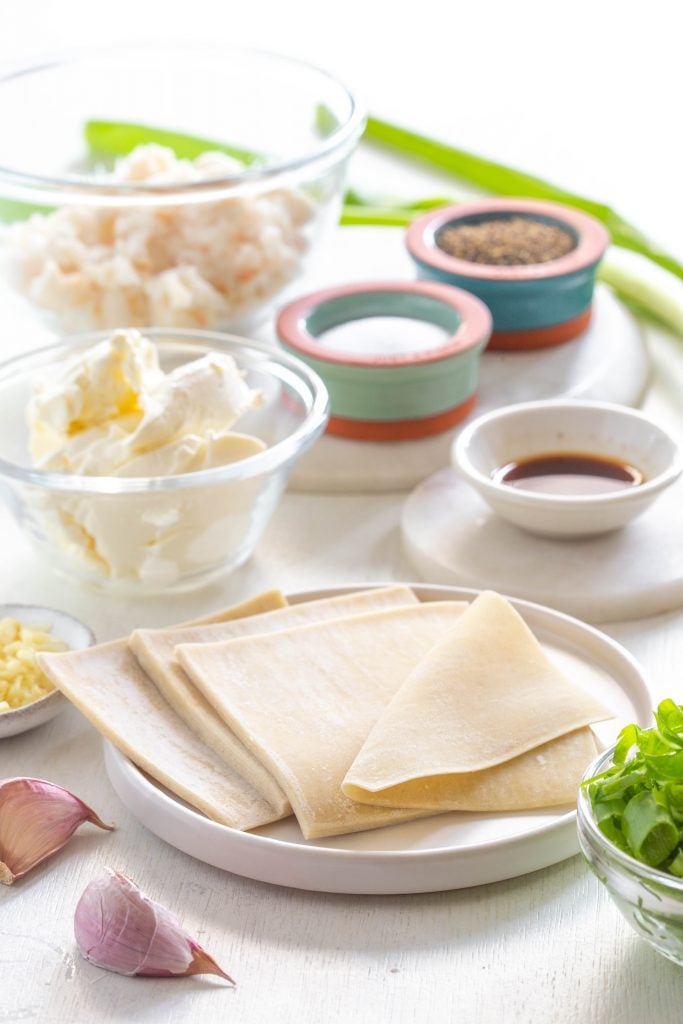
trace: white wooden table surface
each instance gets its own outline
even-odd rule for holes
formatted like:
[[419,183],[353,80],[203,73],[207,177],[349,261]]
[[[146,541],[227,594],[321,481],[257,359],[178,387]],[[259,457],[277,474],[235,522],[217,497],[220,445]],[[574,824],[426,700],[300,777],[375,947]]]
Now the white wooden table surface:
[[[40,775],[74,790],[117,828],[110,836],[85,828],[60,855],[0,895],[0,1024],[32,1020],[57,1024],[114,1021],[265,1024],[541,1022],[545,1024],[667,1024],[680,1021],[683,973],[636,938],[579,857],[528,876],[470,890],[409,897],[352,897],[300,892],[248,881],[201,864],[163,844],[136,822],[115,797],[104,772],[99,736],[75,710],[69,709],[50,724],[0,745],[0,776]],[[71,0],[52,5],[46,0],[9,1],[0,60],[28,58],[48,48],[128,35],[236,39],[286,51],[326,65],[358,84],[375,111],[525,167],[612,203],[681,256],[676,129],[672,100],[678,57],[666,5],[594,4],[578,0],[565,10],[527,0],[514,4],[482,2],[473,10],[426,0],[405,12],[383,0],[374,6],[352,0],[328,16],[311,0],[282,5],[270,0],[238,13],[232,5],[193,0],[191,20],[186,6],[120,0],[106,24],[100,5]],[[96,597],[58,579],[34,556],[4,510],[0,511],[0,600],[52,604],[86,619],[100,639],[198,614],[273,584],[287,589],[411,577],[400,550],[398,524],[403,495],[319,496],[287,494],[252,561],[222,584],[195,596],[141,603]],[[171,980],[127,979],[98,970],[77,957],[72,932],[73,909],[84,887],[106,864],[133,876],[145,891],[167,904],[239,983],[236,991],[211,978]],[[669,694],[683,701],[683,611],[606,628],[643,663],[655,701]],[[657,374],[646,406],[683,440],[683,348],[661,337],[653,343]],[[3,304],[0,357],[34,341],[20,312]],[[371,181],[375,165],[364,157],[357,165]]]
[[[679,1021],[682,973],[635,938],[579,857],[519,879],[465,891],[410,897],[348,897],[299,892],[248,881],[203,865],[163,844],[134,820],[114,795],[103,770],[100,738],[74,709],[34,732],[1,742],[0,774],[46,777],[75,791],[118,829],[109,836],[87,828],[56,858],[0,895],[1,1021],[218,1021],[228,1014],[244,1024],[279,1021],[450,1021],[641,1022],[654,1012],[660,1021]],[[9,520],[1,519],[2,536],[12,549],[2,574],[2,597],[56,604],[87,619],[103,640],[138,624],[154,625],[201,611],[273,583],[292,588],[347,581],[410,578],[399,549],[397,526],[402,495],[319,497],[287,495],[253,562],[211,595],[150,605],[115,604],[57,580],[33,557]],[[126,979],[100,971],[77,958],[72,933],[73,910],[82,889],[106,864],[133,876],[145,891],[166,903],[240,983],[233,993],[209,978],[166,981]],[[683,656],[683,612],[645,621],[611,626],[607,630],[640,659],[648,674],[655,697],[682,693],[677,671]]]

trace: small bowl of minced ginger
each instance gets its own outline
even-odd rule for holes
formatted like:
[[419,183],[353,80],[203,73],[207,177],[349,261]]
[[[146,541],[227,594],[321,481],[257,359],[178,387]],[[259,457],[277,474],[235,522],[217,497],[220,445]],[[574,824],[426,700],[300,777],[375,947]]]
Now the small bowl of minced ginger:
[[32,605],[0,603],[0,739],[16,735],[48,722],[68,706],[66,699],[54,688],[37,663],[36,655],[42,652],[54,652],[84,648],[94,643],[94,636],[87,626],[72,616],[53,609]]

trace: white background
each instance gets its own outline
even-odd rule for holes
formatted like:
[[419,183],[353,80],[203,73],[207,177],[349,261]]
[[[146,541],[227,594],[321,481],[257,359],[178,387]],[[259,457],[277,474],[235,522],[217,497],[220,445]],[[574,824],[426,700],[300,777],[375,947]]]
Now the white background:
[[[359,898],[327,896],[265,886],[206,867],[154,839],[116,800],[102,769],[99,737],[73,708],[50,724],[0,747],[0,775],[40,774],[75,790],[120,827],[108,837],[84,834],[52,862],[0,896],[0,1020],[87,1024],[101,1021],[200,1024],[231,1020],[244,1024],[514,1024],[679,1024],[682,972],[635,938],[579,857],[526,877],[470,890],[422,897]],[[608,203],[682,258],[680,42],[672,2],[475,0],[470,4],[416,0],[409,6],[374,0],[254,0],[251,4],[202,0],[0,0],[0,63],[38,59],[42,54],[83,44],[137,38],[243,43],[289,53],[327,67],[354,88],[374,113],[506,162]],[[288,494],[251,564],[186,609],[175,601],[139,609],[87,596],[56,578],[29,551],[16,526],[3,514],[0,600],[43,601],[88,618],[101,640],[138,625],[178,620],[275,583],[289,589],[362,579],[407,578],[397,539],[402,495],[320,497]],[[141,981],[99,972],[75,955],[71,921],[77,896],[104,863],[125,871],[171,908],[240,982],[234,994],[209,980]],[[612,624],[608,630],[641,660],[657,697],[681,693],[682,616],[679,612],[638,623]],[[352,162],[352,183],[385,191],[445,191],[444,183],[411,181],[402,169],[361,154]],[[682,361],[669,341],[666,370],[660,370],[658,393],[679,404]],[[8,318],[0,319],[0,346],[22,347]]]
[[[683,248],[681,201],[681,37],[676,25],[674,0],[577,0],[561,3],[551,0],[403,0],[239,0],[1,0],[0,61],[30,59],[42,53],[86,43],[140,38],[242,43],[285,52],[326,67],[347,82],[374,113],[546,177],[579,192],[611,202],[623,214],[680,255]],[[353,180],[363,178],[364,163],[357,160]]]

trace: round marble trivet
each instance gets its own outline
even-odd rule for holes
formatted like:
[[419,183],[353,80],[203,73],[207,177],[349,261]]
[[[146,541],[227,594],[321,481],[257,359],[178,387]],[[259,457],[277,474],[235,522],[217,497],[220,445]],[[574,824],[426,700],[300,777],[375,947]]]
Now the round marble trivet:
[[[597,286],[592,323],[582,337],[554,348],[525,353],[485,353],[482,359],[477,407],[472,415],[515,402],[558,397],[588,398],[637,406],[644,394],[650,374],[643,333],[637,321],[605,286]],[[459,427],[423,440],[384,443],[354,441],[326,435],[296,464],[289,487],[297,491],[330,492],[396,491],[409,489],[449,462],[450,445]],[[300,286],[301,294],[315,287],[365,279],[415,279],[414,268],[404,248],[400,229],[350,227],[339,230]],[[271,327],[260,333],[264,340],[275,338]]]
[[683,478],[664,493],[645,514],[620,530],[585,540],[551,540],[534,536],[500,519],[468,484],[447,467],[420,484],[405,501],[400,524],[405,553],[424,582],[493,589],[509,595],[543,604],[595,623],[647,617],[683,606]]

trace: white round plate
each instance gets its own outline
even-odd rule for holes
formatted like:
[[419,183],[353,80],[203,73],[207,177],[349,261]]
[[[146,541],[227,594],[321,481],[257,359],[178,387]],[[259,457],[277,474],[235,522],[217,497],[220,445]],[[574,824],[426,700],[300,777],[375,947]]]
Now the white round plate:
[[600,536],[567,540],[537,537],[499,518],[475,490],[452,469],[444,469],[422,482],[406,500],[401,515],[401,528],[404,551],[420,578],[430,583],[493,588],[522,599],[548,604],[595,623],[650,617],[683,606],[683,527],[680,510],[683,499],[683,479],[677,481],[642,515],[622,528]]
[[[321,840],[305,841],[293,817],[250,832],[240,832],[207,819],[151,780],[110,744],[105,741],[105,761],[110,781],[121,800],[141,823],[164,841],[206,863],[256,880],[313,891],[374,895],[426,892],[463,888],[522,875],[553,864],[578,852],[575,809],[567,808],[504,814],[451,813],[371,831]],[[595,727],[599,740],[607,746],[626,722],[650,723],[651,701],[639,665],[620,645],[583,623],[546,608],[514,600],[514,604],[555,662],[580,685],[587,687],[616,714],[614,720]],[[472,599],[477,592],[458,588],[414,585],[415,593],[422,601]],[[366,588],[364,584],[288,594],[290,603],[314,600]]]
[[[595,294],[593,322],[582,336],[566,344],[533,352],[485,352],[481,364],[476,414],[517,402],[563,397],[592,399],[637,406],[645,395],[650,369],[640,324],[606,286],[598,285]],[[318,492],[406,491],[449,462],[450,446],[460,426],[433,437],[396,443],[371,443],[324,435],[296,464],[289,484],[292,490]],[[320,253],[296,293],[303,294],[324,286],[360,280],[415,280],[417,271],[405,248],[402,229],[383,227],[348,227],[338,230]],[[264,340],[274,341],[274,330],[269,326],[260,333]]]

